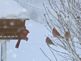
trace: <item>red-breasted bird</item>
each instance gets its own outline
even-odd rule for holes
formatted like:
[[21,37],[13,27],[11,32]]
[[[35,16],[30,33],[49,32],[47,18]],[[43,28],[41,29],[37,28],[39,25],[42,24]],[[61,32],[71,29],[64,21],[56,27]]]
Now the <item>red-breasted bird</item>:
[[54,37],[56,37],[60,36],[60,33],[55,29],[57,28],[53,28],[52,33]]
[[16,48],[18,48],[20,44],[21,39],[26,39],[27,42],[28,38],[27,36],[29,32],[29,31],[25,29],[22,29],[19,33],[19,37],[18,41],[16,45]]
[[50,38],[48,37],[46,37],[46,41],[47,45],[54,45],[54,44]]

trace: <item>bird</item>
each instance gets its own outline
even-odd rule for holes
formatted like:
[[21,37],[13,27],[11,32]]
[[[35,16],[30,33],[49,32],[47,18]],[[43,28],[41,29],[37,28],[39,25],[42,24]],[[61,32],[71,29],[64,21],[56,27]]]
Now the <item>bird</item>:
[[46,41],[47,45],[54,45],[54,44],[50,38],[48,37],[46,37]]
[[66,31],[64,35],[65,39],[68,40],[72,37],[71,36],[70,31]]
[[21,29],[19,33],[19,36],[25,38],[28,34],[30,32],[26,29]]
[[27,40],[26,41],[29,39],[28,38],[27,36],[29,32],[29,31],[25,29],[22,29],[19,33],[19,37],[18,35],[19,38],[17,42],[15,47],[18,48],[19,48],[20,43],[22,38]]
[[60,33],[56,30],[55,26],[52,31],[53,36],[56,37],[60,36]]

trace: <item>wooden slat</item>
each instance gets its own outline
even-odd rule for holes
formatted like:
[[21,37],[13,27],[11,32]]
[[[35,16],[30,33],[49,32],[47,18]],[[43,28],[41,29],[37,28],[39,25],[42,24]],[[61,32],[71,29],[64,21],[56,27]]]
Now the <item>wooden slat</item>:
[[[0,27],[2,27],[6,25],[6,26],[11,27],[18,27],[25,26],[25,20],[17,19],[0,19]],[[14,26],[11,26],[10,23],[13,22],[14,24]]]

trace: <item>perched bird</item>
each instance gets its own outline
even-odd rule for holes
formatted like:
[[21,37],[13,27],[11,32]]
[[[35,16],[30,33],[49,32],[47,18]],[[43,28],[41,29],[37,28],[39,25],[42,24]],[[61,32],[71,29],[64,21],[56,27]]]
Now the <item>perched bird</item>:
[[66,40],[69,40],[71,37],[71,35],[69,31],[66,31],[64,35]]
[[19,33],[19,37],[18,35],[19,38],[16,45],[16,48],[18,48],[20,44],[21,39],[26,39],[27,42],[28,38],[27,36],[29,32],[29,31],[25,29],[22,29]]
[[54,37],[56,37],[60,36],[60,33],[55,29],[57,28],[53,28],[52,33]]
[[19,32],[19,36],[23,38],[26,38],[27,34],[28,36],[29,31],[25,29],[23,29]]
[[54,44],[50,38],[48,37],[46,37],[46,41],[47,45],[54,45]]

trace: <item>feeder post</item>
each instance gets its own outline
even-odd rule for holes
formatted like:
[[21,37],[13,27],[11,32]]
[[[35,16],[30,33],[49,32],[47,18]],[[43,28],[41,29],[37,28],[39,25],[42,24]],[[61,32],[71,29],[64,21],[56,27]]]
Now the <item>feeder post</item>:
[[4,42],[1,43],[1,61],[7,61],[7,41],[5,39]]

